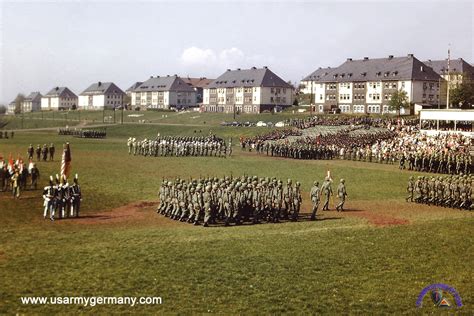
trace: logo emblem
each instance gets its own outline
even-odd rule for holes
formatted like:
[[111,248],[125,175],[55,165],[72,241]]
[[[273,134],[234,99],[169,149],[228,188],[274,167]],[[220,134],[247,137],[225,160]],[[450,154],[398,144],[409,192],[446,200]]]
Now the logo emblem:
[[446,295],[448,292],[454,299],[457,307],[462,307],[462,303],[461,298],[457,291],[453,288],[445,284],[440,283],[438,284],[433,284],[426,287],[421,291],[416,303],[417,307],[421,308],[422,306],[423,298],[429,293],[432,300],[435,306],[442,308],[449,308],[452,306]]

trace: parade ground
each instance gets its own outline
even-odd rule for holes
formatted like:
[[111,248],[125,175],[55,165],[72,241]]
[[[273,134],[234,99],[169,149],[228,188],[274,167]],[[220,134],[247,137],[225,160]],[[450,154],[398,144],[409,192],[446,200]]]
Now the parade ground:
[[[462,297],[463,312],[470,313],[474,310],[472,267],[474,249],[472,235],[474,221],[472,212],[405,202],[408,177],[423,174],[399,169],[397,165],[341,160],[297,160],[271,157],[239,149],[239,138],[267,132],[272,128],[221,126],[222,121],[234,122],[233,115],[190,113],[181,114],[155,112],[135,117],[120,113],[106,113],[98,112],[75,113],[53,118],[50,112],[5,120],[4,130],[15,130],[14,139],[0,139],[0,154],[26,157],[28,145],[54,143],[59,150],[53,162],[38,162],[41,189],[60,169],[62,143],[70,142],[72,159],[72,174],[78,173],[83,195],[81,218],[51,221],[43,218],[42,189],[22,192],[21,199],[13,199],[10,192],[0,192],[0,314],[112,313],[169,314],[235,313],[252,314],[257,310],[265,314],[329,314],[366,313],[371,310],[379,314],[410,314],[417,311],[416,301],[422,289],[431,284],[440,283],[452,285]],[[159,187],[163,179],[236,176],[242,175],[291,179],[301,182],[303,202],[299,221],[270,224],[201,227],[174,221],[156,213]],[[161,135],[207,136],[211,132],[226,140],[232,137],[233,151],[231,157],[149,157],[128,155],[128,137],[151,138]],[[98,305],[94,307],[75,305],[26,305],[19,300],[26,296],[65,297],[88,296],[105,296],[162,297],[161,305]],[[345,178],[348,195],[344,212],[335,212],[336,197],[330,201],[330,211],[318,211],[317,221],[309,221],[310,206],[309,191],[314,180],[322,181],[329,170],[335,181]],[[89,139],[58,135],[57,128],[66,126],[106,128],[106,139]],[[237,121],[279,122],[299,115],[294,113],[238,116]],[[425,299],[426,311],[435,312],[428,295]]]

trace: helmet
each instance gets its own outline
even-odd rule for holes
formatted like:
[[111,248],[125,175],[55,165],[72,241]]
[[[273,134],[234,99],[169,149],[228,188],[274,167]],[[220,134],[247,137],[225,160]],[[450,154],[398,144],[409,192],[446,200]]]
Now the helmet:
[[319,184],[319,182],[318,181],[314,181],[313,185],[314,183],[314,186],[318,186]]

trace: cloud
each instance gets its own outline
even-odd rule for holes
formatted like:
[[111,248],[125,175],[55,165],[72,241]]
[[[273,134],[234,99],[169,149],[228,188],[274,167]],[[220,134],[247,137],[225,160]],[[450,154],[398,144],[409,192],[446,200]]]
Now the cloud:
[[216,74],[222,73],[225,69],[246,68],[254,66],[260,67],[266,65],[274,59],[271,57],[265,58],[261,55],[248,55],[238,48],[234,47],[230,48],[226,48],[220,51],[216,51],[212,49],[204,49],[195,46],[184,49],[179,59],[179,62],[184,71],[189,73],[204,72],[210,72]]

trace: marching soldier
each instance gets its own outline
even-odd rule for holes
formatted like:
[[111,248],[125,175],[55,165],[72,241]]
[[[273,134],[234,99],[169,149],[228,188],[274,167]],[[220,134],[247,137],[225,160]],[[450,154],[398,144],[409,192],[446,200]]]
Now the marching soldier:
[[293,195],[293,210],[292,221],[297,221],[298,217],[299,217],[299,213],[302,200],[302,198],[300,188],[300,184],[299,182],[295,182],[297,183],[293,189],[292,197]]
[[339,204],[336,206],[336,210],[339,211],[344,211],[343,207],[345,202],[345,199],[347,195],[345,184],[345,180],[341,178],[340,183],[337,189],[337,193],[340,200]]
[[38,144],[36,148],[36,153],[37,161],[40,161],[41,159],[41,146]]
[[316,216],[317,210],[319,206],[320,201],[321,191],[319,187],[319,183],[320,182],[316,181],[313,183],[313,187],[311,189],[310,194],[310,198],[312,202],[312,209],[311,220],[316,220]]
[[323,183],[322,188],[321,188],[325,197],[325,200],[322,211],[329,211],[329,204],[330,196],[333,194],[331,185],[331,181],[329,177],[326,177],[324,182]]
[[408,197],[406,199],[407,203],[408,201],[413,202],[413,198],[415,185],[414,181],[413,176],[410,176],[409,181],[407,187]]

